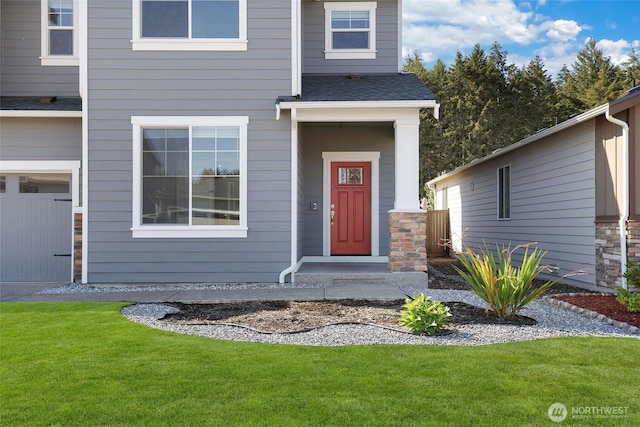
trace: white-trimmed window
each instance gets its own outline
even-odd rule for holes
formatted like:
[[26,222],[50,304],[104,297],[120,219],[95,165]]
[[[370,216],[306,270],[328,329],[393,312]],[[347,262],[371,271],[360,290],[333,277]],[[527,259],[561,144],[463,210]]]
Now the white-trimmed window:
[[511,187],[510,166],[505,166],[497,169],[497,178],[498,186],[497,190],[498,208],[498,219],[510,219],[511,197]]
[[224,51],[247,51],[247,0],[132,0],[133,12],[133,31],[132,46],[134,50],[171,50]]
[[79,66],[78,51],[78,4],[77,0],[41,0],[41,20],[42,24],[41,33],[41,64],[48,66]]
[[376,59],[376,2],[325,2],[325,59]]
[[132,120],[133,130],[133,223],[132,230],[134,238],[192,238],[225,237],[242,238],[247,236],[247,159],[246,155],[248,116],[200,117],[151,117],[133,116]]

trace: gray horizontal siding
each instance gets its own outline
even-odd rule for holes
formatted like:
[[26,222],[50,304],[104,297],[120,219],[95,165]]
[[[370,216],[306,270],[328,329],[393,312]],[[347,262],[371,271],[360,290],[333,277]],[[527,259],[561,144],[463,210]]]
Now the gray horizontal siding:
[[[448,186],[448,194],[454,249],[459,250],[466,246],[477,250],[486,243],[493,247],[497,244],[513,246],[530,242],[538,242],[539,249],[548,251],[543,263],[560,266],[560,275],[579,270],[587,270],[589,274],[569,277],[568,282],[595,284],[595,232],[594,143],[593,122],[588,122],[466,170],[438,183],[438,190]],[[497,220],[497,168],[511,165],[511,220]]]
[[40,0],[2,0],[0,19],[1,57],[0,64],[0,95],[5,96],[79,96],[79,66],[41,66],[40,60],[41,52],[41,17]]
[[[131,50],[131,0],[110,1],[89,3],[89,163],[89,244],[88,282],[274,282],[290,262],[290,134],[288,121],[275,121],[275,98],[291,91],[290,1],[248,1],[248,52],[152,52]],[[132,218],[132,140],[131,116],[233,116],[248,116],[248,237],[244,239],[132,239],[130,230]]]
[[323,2],[303,2],[303,21],[302,25],[303,39],[303,73],[382,73],[397,72],[400,53],[398,49],[398,0],[378,0],[376,14],[376,42],[377,54],[375,59],[367,60],[325,60],[325,11]]
[[82,160],[81,118],[6,118],[0,118],[0,159],[5,160]]

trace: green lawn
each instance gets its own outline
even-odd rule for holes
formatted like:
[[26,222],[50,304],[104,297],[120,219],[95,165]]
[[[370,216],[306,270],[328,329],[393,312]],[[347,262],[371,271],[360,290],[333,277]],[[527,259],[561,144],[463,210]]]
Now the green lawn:
[[[640,339],[590,338],[553,339],[477,347],[388,346],[309,347],[227,342],[154,330],[125,320],[119,313],[123,303],[1,303],[0,314],[0,424],[4,426],[279,426],[528,426],[558,425],[548,420],[547,409],[555,402],[564,403],[570,414],[560,425],[589,425],[640,426]],[[625,407],[626,414],[616,419],[572,419],[571,409]]]

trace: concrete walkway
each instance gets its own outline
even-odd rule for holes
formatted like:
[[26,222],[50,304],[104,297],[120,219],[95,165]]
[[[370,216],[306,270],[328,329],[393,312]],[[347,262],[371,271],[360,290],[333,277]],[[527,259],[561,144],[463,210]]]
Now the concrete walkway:
[[96,302],[107,301],[119,301],[143,303],[165,302],[202,303],[262,300],[291,300],[306,301],[330,299],[381,299],[386,300],[403,299],[407,297],[398,284],[381,282],[369,283],[362,282],[334,283],[303,288],[293,285],[270,290],[267,285],[250,289],[245,286],[239,286],[235,289],[222,289],[213,287],[206,289],[189,289],[187,284],[184,289],[157,289],[156,285],[153,290],[139,290],[142,286],[136,286],[134,291],[126,290],[132,288],[125,285],[109,286],[108,292],[48,293],[40,293],[63,285],[66,283],[6,283],[0,283],[0,301],[4,302],[35,301],[43,302],[88,301]]

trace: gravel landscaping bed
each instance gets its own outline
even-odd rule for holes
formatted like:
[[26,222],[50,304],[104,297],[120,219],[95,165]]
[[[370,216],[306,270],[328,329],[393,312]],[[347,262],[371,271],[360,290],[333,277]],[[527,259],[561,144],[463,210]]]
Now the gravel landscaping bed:
[[[298,333],[270,333],[258,332],[246,327],[215,324],[181,324],[162,320],[168,313],[176,313],[178,309],[169,305],[155,304],[140,304],[123,308],[123,315],[130,320],[147,326],[172,332],[195,335],[216,339],[268,343],[316,346],[368,345],[377,344],[444,345],[456,345],[469,346],[532,340],[544,338],[576,336],[611,336],[640,338],[630,330],[620,328],[537,299],[519,313],[534,319],[539,323],[531,326],[527,325],[468,324],[454,325],[451,333],[437,336],[424,336],[367,324],[341,324],[325,326]],[[459,301],[482,308],[484,303],[469,291],[428,289],[430,290],[404,289],[408,292],[421,291],[439,301]]]

